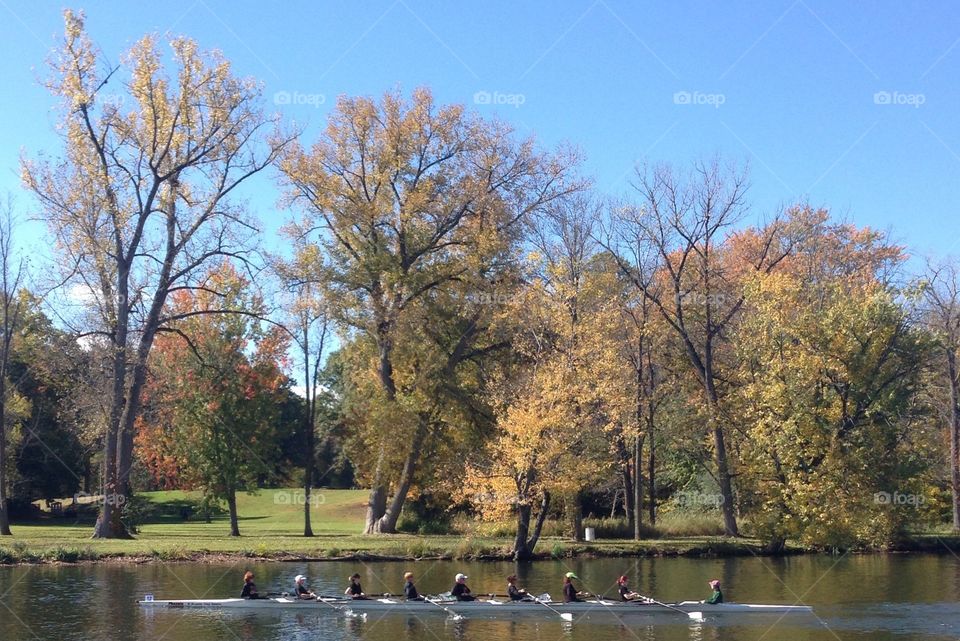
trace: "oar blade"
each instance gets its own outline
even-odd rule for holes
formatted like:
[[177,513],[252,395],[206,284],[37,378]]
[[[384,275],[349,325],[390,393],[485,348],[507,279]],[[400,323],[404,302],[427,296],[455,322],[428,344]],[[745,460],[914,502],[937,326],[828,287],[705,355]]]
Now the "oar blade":
[[703,618],[703,613],[699,611],[693,611],[695,612],[690,612],[688,613],[688,617],[692,620],[698,621],[702,621],[704,617]]
[[560,616],[564,621],[572,622],[573,620],[573,615],[569,613],[561,613]]

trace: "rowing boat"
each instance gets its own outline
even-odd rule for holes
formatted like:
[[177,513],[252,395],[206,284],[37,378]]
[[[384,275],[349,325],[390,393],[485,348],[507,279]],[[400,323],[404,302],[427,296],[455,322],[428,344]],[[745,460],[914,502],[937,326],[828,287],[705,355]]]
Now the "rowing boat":
[[[480,599],[468,602],[435,599],[431,603],[390,598],[359,600],[322,597],[319,601],[280,597],[260,599],[245,599],[241,598],[158,600],[148,594],[139,604],[145,608],[198,609],[231,609],[254,610],[316,609],[327,612],[334,610],[324,605],[331,605],[359,612],[435,614],[441,611],[435,604],[445,606],[464,616],[474,615],[521,614],[543,615],[546,611],[534,602],[515,602],[493,599]],[[793,605],[726,603],[713,605],[695,601],[665,604],[685,612],[701,612],[705,615],[754,614],[780,615],[795,614],[811,614],[811,606]],[[544,601],[547,605],[572,614],[614,614],[619,616],[660,615],[668,611],[653,603],[623,602],[608,600],[588,600],[583,602],[571,603]]]

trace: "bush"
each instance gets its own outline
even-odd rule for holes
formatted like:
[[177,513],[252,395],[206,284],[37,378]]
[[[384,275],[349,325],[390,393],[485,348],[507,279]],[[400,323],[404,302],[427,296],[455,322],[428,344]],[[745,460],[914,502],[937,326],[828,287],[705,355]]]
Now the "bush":
[[656,528],[657,538],[667,538],[709,536],[723,536],[725,532],[722,521],[722,517],[717,513],[705,513],[671,512],[658,517]]

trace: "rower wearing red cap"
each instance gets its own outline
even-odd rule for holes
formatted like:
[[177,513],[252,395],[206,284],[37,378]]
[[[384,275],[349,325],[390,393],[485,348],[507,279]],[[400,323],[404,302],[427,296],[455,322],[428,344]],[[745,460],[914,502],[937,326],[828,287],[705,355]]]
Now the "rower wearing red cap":
[[628,578],[625,574],[618,578],[618,590],[621,601],[632,601],[642,599],[641,595],[631,590],[628,586]]

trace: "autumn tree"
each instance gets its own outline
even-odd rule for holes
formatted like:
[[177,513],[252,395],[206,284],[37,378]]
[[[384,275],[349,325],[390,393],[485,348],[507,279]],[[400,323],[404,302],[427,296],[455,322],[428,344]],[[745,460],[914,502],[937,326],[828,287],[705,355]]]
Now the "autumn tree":
[[317,423],[324,391],[321,384],[321,376],[325,353],[331,338],[330,316],[323,298],[320,278],[323,260],[316,252],[317,247],[306,243],[293,231],[294,258],[288,261],[277,258],[273,261],[275,270],[280,279],[284,297],[285,317],[283,323],[294,347],[304,386],[305,410],[302,431],[304,446],[304,537],[314,536],[311,524],[311,494],[315,479],[315,466],[317,454]]
[[[369,385],[359,406],[367,413],[356,420],[364,455],[372,467],[369,476],[371,491],[364,531],[392,533],[425,450],[438,444],[453,415],[461,371],[475,369],[475,359],[502,344],[487,333],[490,310],[476,300],[508,275],[521,234],[520,223],[557,198],[581,187],[570,174],[575,159],[568,153],[546,154],[536,151],[532,141],[518,141],[508,126],[468,115],[461,106],[438,106],[427,89],[418,89],[408,101],[393,91],[378,101],[367,98],[340,98],[324,133],[309,151],[297,146],[285,154],[280,166],[292,200],[305,214],[297,223],[298,234],[322,245],[331,262],[323,277],[325,294],[339,324],[354,340],[357,348],[350,379]],[[458,436],[463,430],[450,429],[446,435]],[[430,339],[430,348],[421,346],[423,337]]]
[[738,284],[742,268],[760,272],[771,272],[788,253],[790,245],[777,219],[767,226],[764,237],[744,263],[733,265],[724,260],[722,249],[725,241],[745,212],[746,176],[740,171],[723,169],[718,162],[696,164],[687,175],[666,166],[638,169],[636,186],[640,201],[639,205],[617,207],[613,213],[611,227],[604,236],[604,245],[616,259],[622,272],[652,305],[658,316],[675,334],[681,345],[690,369],[701,387],[706,427],[712,443],[713,474],[721,493],[724,527],[727,535],[738,536],[730,458],[728,452],[729,426],[724,423],[721,406],[721,354],[725,338],[743,303],[743,294]]
[[[225,501],[229,510],[231,536],[239,536],[236,496],[239,491],[255,489],[259,480],[273,478],[282,426],[278,422],[290,383],[283,371],[287,341],[278,327],[266,332],[257,317],[264,313],[262,301],[248,291],[250,284],[227,265],[210,275],[205,290],[192,293],[181,291],[173,294],[170,313],[182,319],[157,339],[155,354],[150,360],[151,380],[148,391],[154,404],[162,407],[161,412],[144,416],[146,438],[140,441],[144,449],[163,449],[164,457],[154,454],[145,459],[156,474],[160,462],[175,461],[177,476],[183,486],[201,489],[207,499]],[[247,314],[214,312],[226,303],[229,308],[247,310]],[[150,427],[149,421],[161,422]]]
[[8,419],[8,396],[11,391],[8,379],[10,372],[11,348],[15,334],[20,330],[22,313],[23,297],[20,292],[25,274],[25,261],[17,252],[14,242],[14,225],[12,202],[8,199],[0,208],[0,535],[11,535],[9,516],[7,505],[8,491],[8,469],[7,430],[10,423]]
[[[240,206],[230,198],[239,185],[271,163],[288,141],[278,134],[265,141],[264,132],[271,122],[259,108],[261,90],[253,80],[235,77],[229,62],[218,52],[203,52],[192,39],[172,39],[173,68],[164,63],[155,36],[145,36],[125,55],[121,67],[103,68],[104,56],[86,35],[83,15],[65,11],[65,37],[51,61],[53,76],[47,86],[60,101],[63,156],[57,160],[22,161],[23,182],[38,198],[41,215],[53,239],[63,286],[83,291],[96,320],[82,331],[102,337],[110,353],[109,374],[111,384],[104,442],[103,492],[106,496],[94,533],[94,537],[129,537],[115,506],[129,495],[135,421],[139,411],[148,357],[158,330],[174,320],[165,311],[169,295],[198,287],[210,264],[224,257],[243,257],[256,231]],[[114,100],[103,99],[108,83]]]
[[948,261],[937,264],[928,264],[924,279],[923,296],[923,314],[925,323],[935,336],[941,363],[935,367],[946,391],[945,398],[947,431],[949,435],[949,454],[948,467],[950,475],[953,529],[960,530],[960,365],[958,361],[960,357],[960,268],[955,261]]
[[[903,251],[872,230],[831,223],[824,211],[801,209],[793,214],[811,221],[812,233],[794,247],[793,253],[775,273],[757,272],[748,286],[745,307],[749,310],[735,337],[745,370],[737,395],[745,401],[738,413],[744,420],[744,485],[755,491],[753,510],[758,533],[769,537],[772,552],[780,551],[787,537],[810,543],[846,546],[854,542],[884,544],[896,534],[904,518],[903,506],[889,505],[877,496],[923,490],[917,484],[925,456],[923,442],[916,437],[925,418],[916,398],[928,344],[898,299],[899,294],[891,277],[904,259]],[[742,243],[763,242],[756,237],[739,239]]]
[[[469,474],[472,500],[486,518],[495,518],[506,510],[514,511],[517,527],[513,557],[524,560],[532,554],[553,496],[563,500],[575,540],[582,536],[580,499],[584,493],[612,470],[607,433],[620,422],[630,399],[623,394],[623,370],[618,370],[616,329],[619,311],[615,289],[616,273],[598,257],[591,231],[596,223],[597,205],[588,198],[567,198],[551,204],[541,216],[531,222],[531,244],[537,249],[527,257],[525,284],[501,304],[501,314],[510,325],[512,359],[498,367],[497,383],[491,387],[497,419],[496,437],[474,456]],[[531,520],[537,502],[540,510],[531,531]]]

